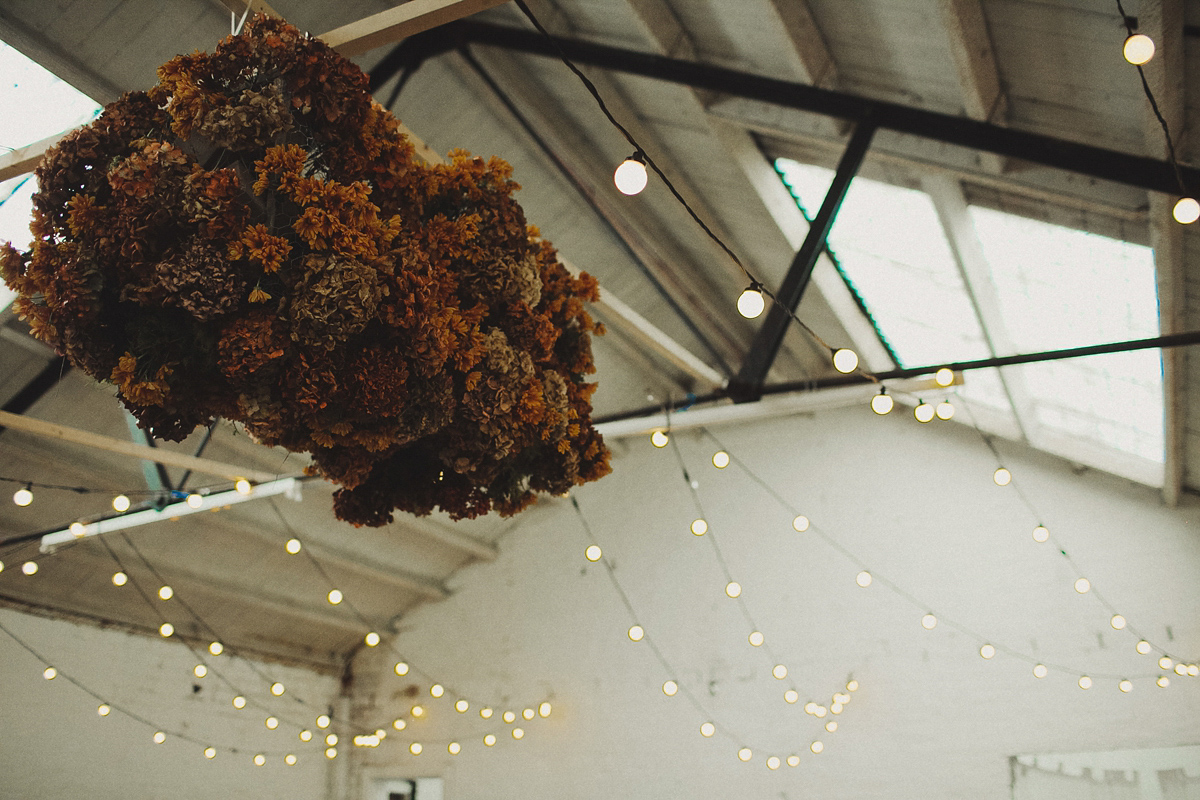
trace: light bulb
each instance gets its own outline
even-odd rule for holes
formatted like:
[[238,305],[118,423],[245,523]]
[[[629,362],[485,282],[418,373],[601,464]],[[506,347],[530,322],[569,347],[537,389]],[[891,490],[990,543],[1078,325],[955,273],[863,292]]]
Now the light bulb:
[[168,622],[164,622],[159,629],[160,634],[165,638],[171,637],[175,631],[174,626]]
[[1175,205],[1173,209],[1173,216],[1180,224],[1190,224],[1196,222],[1200,217],[1200,203],[1194,199],[1189,197],[1183,197]]
[[160,744],[165,743],[166,737],[165,733],[161,731],[157,731],[153,736],[153,740],[156,744]]
[[1191,677],[1196,677],[1200,676],[1200,665],[1194,664],[1189,664],[1187,668],[1188,674]]
[[794,518],[792,525],[793,529],[798,532],[806,532],[810,526],[810,519],[803,515],[799,515]]
[[746,762],[750,761],[752,757],[752,751],[748,748],[741,748],[738,752],[738,757],[740,761]]
[[430,688],[430,693],[432,697],[437,698],[441,698],[444,694],[445,690],[443,686],[435,683]]
[[163,585],[158,592],[158,596],[165,601],[171,599],[173,596],[173,589],[168,585]]
[[37,573],[39,569],[39,565],[34,561],[25,561],[22,566],[22,573],[28,576],[31,576]]
[[859,687],[859,682],[856,680],[850,680],[846,685],[846,689],[851,692],[857,691]]
[[835,732],[838,728],[838,723],[834,720],[829,720],[825,725],[825,729],[829,732]]
[[194,492],[187,495],[186,502],[188,506],[194,509],[200,508],[203,504],[204,498],[199,494]]
[[996,650],[994,646],[990,644],[983,644],[979,651],[982,658],[986,659],[990,659],[994,657],[996,653]]
[[935,410],[934,406],[921,400],[918,405],[914,408],[914,416],[920,423],[928,423],[935,417]]
[[47,680],[54,680],[57,676],[58,672],[53,666],[49,666],[44,669],[43,673],[43,677]]
[[525,732],[522,728],[518,727],[514,727],[512,731],[512,736],[515,740],[519,740],[523,738]]
[[449,754],[454,755],[458,755],[461,751],[461,745],[457,742],[449,742],[447,749]]
[[1090,590],[1091,586],[1090,582],[1087,578],[1081,577],[1074,584],[1074,588],[1077,593],[1084,594]]
[[337,748],[330,747],[325,750],[325,754],[328,759],[332,760],[336,758],[338,754]]
[[335,605],[340,604],[343,599],[343,593],[335,588],[329,591],[327,595],[327,599],[330,604]]
[[793,754],[788,756],[786,760],[789,767],[795,767],[799,765],[800,761],[799,756]]
[[754,647],[758,647],[762,645],[764,641],[764,635],[759,631],[753,631],[748,638],[749,643]]
[[736,306],[739,312],[744,318],[754,319],[761,315],[765,308],[765,300],[759,284],[753,283],[739,295]]
[[420,755],[423,750],[422,745],[418,742],[414,742],[410,744],[409,749],[410,753],[415,756]]
[[543,701],[538,708],[538,713],[540,717],[545,718],[549,717],[552,712],[552,706],[549,702]]
[[1133,65],[1139,66],[1148,63],[1153,57],[1155,53],[1155,45],[1152,39],[1144,34],[1136,33],[1127,37],[1123,45],[1123,55],[1126,61]]
[[666,680],[662,686],[662,690],[665,695],[669,697],[674,696],[678,691],[678,684],[673,680]]
[[954,382],[954,372],[948,368],[944,367],[937,370],[934,377],[935,383],[941,387],[950,387]]
[[235,483],[235,491],[239,494],[245,496],[250,494],[252,490],[252,486],[249,481],[243,478],[239,478]]
[[944,421],[948,421],[954,416],[955,410],[953,405],[948,400],[944,400],[935,407],[935,413],[938,418]]
[[772,756],[767,759],[766,763],[769,769],[774,770],[778,769],[780,766],[780,760],[777,756]]
[[404,730],[407,726],[407,721],[401,718],[397,718],[392,721],[392,726],[395,730],[400,731]]
[[202,678],[206,677],[208,673],[208,669],[206,665],[202,664],[197,664],[193,670],[194,675],[198,678]]
[[246,705],[247,701],[245,697],[240,695],[236,695],[232,700],[232,705],[237,709],[243,709]]
[[730,581],[725,588],[726,595],[731,598],[737,598],[741,596],[742,589],[741,585],[735,581]]
[[1182,663],[1177,663],[1174,667],[1175,673],[1181,676],[1185,676],[1187,673],[1187,666]]
[[629,628],[627,634],[629,639],[634,642],[639,642],[644,638],[645,632],[641,626],[635,624]]
[[491,734],[486,734],[483,739],[485,746],[491,747],[495,745],[496,741],[495,735]]
[[593,562],[599,561],[602,556],[602,551],[600,547],[596,545],[589,545],[585,551],[585,557],[588,561]]
[[286,689],[284,685],[280,682],[275,682],[271,684],[270,690],[271,694],[275,696],[281,696],[285,693]]
[[703,737],[710,738],[715,734],[715,726],[710,722],[705,722],[700,727],[700,731]]
[[1173,667],[1173,662],[1171,658],[1167,656],[1164,656],[1160,658],[1158,663],[1161,669],[1165,670],[1169,670]]
[[845,348],[835,350],[832,357],[833,367],[840,373],[847,374],[854,372],[857,368],[859,363],[859,359],[856,353],[852,350]]
[[503,721],[507,724],[511,724],[515,721],[516,717],[515,713],[511,711],[505,711],[502,716]]
[[846,704],[850,702],[851,698],[850,694],[842,693],[835,693],[833,696],[833,700],[839,703]]
[[29,506],[33,500],[33,494],[29,485],[26,486],[19,489],[13,494],[13,501],[17,506],[24,507]]
[[836,715],[842,713],[844,707],[842,703],[838,702],[834,702],[830,704],[829,709],[830,712]]
[[218,641],[213,641],[209,646],[208,651],[214,656],[220,656],[224,649],[222,643]]
[[311,741],[313,735],[310,730],[304,729],[299,732],[298,736],[301,741],[306,742]]
[[425,710],[423,706],[416,704],[411,707],[410,714],[415,718],[420,718],[424,716]]
[[253,758],[253,763],[257,766],[262,766],[266,764],[266,759],[265,755],[261,754],[256,754]]
[[881,415],[885,415],[891,412],[894,407],[894,401],[892,397],[886,393],[886,389],[881,389],[880,393],[872,397],[870,405],[875,414]]
[[872,574],[865,570],[859,572],[856,577],[856,582],[859,587],[865,588],[870,586],[872,582]]
[[812,742],[810,749],[814,754],[818,754],[822,752],[824,748],[824,745],[820,740]]
[[651,441],[654,446],[661,449],[669,443],[669,437],[663,430],[655,430],[651,436]]
[[922,626],[927,630],[931,630],[937,626],[937,617],[930,612],[929,614],[924,615],[921,621]]
[[1125,628],[1127,623],[1126,619],[1121,614],[1114,614],[1110,621],[1111,626],[1116,630],[1121,630]]
[[465,699],[459,699],[455,704],[455,708],[457,712],[462,713],[466,712],[469,708],[469,702]]
[[325,729],[329,727],[331,723],[331,719],[328,715],[322,714],[317,717],[315,721],[317,727],[321,729]]
[[782,664],[778,664],[773,667],[772,672],[773,677],[778,680],[782,680],[786,678],[788,673],[787,667]]
[[790,689],[784,692],[784,697],[785,701],[789,704],[795,704],[798,700],[798,691]]
[[372,631],[364,636],[364,643],[369,647],[376,647],[380,642],[380,637],[378,633]]
[[1086,690],[1091,688],[1093,684],[1092,679],[1086,675],[1082,675],[1078,680],[1078,684],[1081,689]]
[[111,712],[111,707],[107,704],[103,703],[98,706],[97,710],[98,716],[104,717],[108,716]]
[[815,715],[817,707],[817,705],[815,702],[809,701],[803,707],[806,714]]
[[1151,644],[1145,640],[1140,640],[1135,647],[1136,651],[1140,654],[1145,655],[1150,653],[1152,648]]
[[1045,677],[1048,673],[1048,668],[1044,665],[1039,663],[1035,665],[1032,671],[1035,677],[1040,679]]
[[1049,531],[1044,525],[1038,525],[1033,530],[1033,539],[1037,542],[1041,543],[1047,541],[1049,537]]
[[718,469],[724,469],[730,464],[730,457],[728,453],[724,451],[718,451],[713,455],[712,460],[713,465]]
[[77,521],[70,524],[69,528],[70,532],[77,538],[81,538],[85,535],[86,527],[83,523]]
[[1132,691],[1133,685],[1131,681],[1127,679],[1122,679],[1119,683],[1118,687],[1122,693],[1128,693]]
[[289,754],[291,753],[285,755],[284,759],[285,763],[289,766],[294,766],[297,762],[297,757],[293,754]]
[[331,733],[325,737],[325,744],[328,746],[334,746],[338,744],[339,739],[338,735],[334,733]]
[[482,707],[479,712],[480,717],[484,719],[488,719],[492,717],[494,712],[490,707]]
[[522,718],[527,721],[533,720],[536,715],[535,709],[531,708],[524,708],[521,713]]
[[614,172],[614,184],[619,191],[628,196],[634,196],[644,190],[648,182],[648,175],[645,163],[645,156],[640,152],[636,152],[620,164]]
[[112,507],[117,511],[122,513],[126,511],[130,508],[131,504],[130,498],[123,494],[115,496],[112,502]]
[[819,718],[823,718],[828,714],[828,709],[824,706],[820,705],[816,705],[813,711],[814,715]]
[[1170,683],[1170,679],[1165,675],[1160,675],[1156,681],[1156,685],[1160,688],[1167,688]]
[[204,750],[204,756],[210,760],[214,759],[217,753],[216,749],[210,746]]
[[1003,467],[998,467],[993,474],[993,480],[997,486],[1006,486],[1011,483],[1012,477],[1011,472],[1007,469]]
[[298,554],[302,548],[301,542],[295,538],[291,538],[286,542],[285,547],[286,552],[293,555]]
[[400,661],[395,664],[394,669],[395,674],[399,676],[404,676],[408,674],[410,667],[405,661]]
[[705,519],[695,519],[691,525],[691,532],[697,536],[703,536],[708,530],[708,525]]

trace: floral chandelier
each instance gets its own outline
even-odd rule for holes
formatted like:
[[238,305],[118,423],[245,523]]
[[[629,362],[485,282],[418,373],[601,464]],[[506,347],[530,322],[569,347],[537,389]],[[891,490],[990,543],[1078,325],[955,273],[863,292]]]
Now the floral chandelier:
[[447,166],[420,163],[394,117],[370,98],[364,73],[322,43],[275,19],[259,16],[209,54],[181,55],[161,67],[155,88],[126,95],[50,151],[37,170],[31,251],[2,246],[0,269],[33,333],[91,376],[113,384],[121,401],[154,436],[177,441],[218,416],[240,422],[258,441],[312,454],[311,470],[341,485],[334,497],[335,515],[354,524],[386,525],[396,509],[425,515],[438,506],[457,519],[496,511],[509,516],[531,504],[537,491],[558,493],[607,474],[609,453],[590,421],[591,334],[604,332],[583,307],[598,296],[594,278],[571,275],[523,217],[508,163],[455,151]]

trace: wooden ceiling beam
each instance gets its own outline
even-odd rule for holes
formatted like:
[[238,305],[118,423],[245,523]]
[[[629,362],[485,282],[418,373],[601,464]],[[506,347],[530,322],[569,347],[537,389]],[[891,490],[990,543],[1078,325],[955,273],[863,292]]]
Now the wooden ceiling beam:
[[[998,64],[984,15],[981,0],[938,0],[944,29],[947,34],[962,94],[964,109],[969,118],[1003,125],[1007,119],[1009,101],[1001,83]],[[978,156],[982,167],[989,172],[997,174],[1005,171],[1005,158],[993,154],[980,152]]]
[[323,41],[344,56],[351,57],[425,31],[502,4],[508,0],[410,0],[392,8],[341,27],[320,36]]
[[769,0],[771,6],[779,18],[782,28],[793,48],[796,65],[803,81],[811,85],[829,88],[837,86],[839,79],[836,63],[825,39],[817,25],[810,6],[807,0]]

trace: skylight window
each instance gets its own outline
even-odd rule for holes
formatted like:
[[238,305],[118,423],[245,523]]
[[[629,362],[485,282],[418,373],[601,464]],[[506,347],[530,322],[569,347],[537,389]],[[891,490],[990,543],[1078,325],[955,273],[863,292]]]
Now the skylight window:
[[[844,275],[858,293],[904,367],[990,357],[987,340],[1008,342],[1016,353],[1032,352],[1156,336],[1158,325],[1153,254],[1149,248],[972,205],[968,211],[999,307],[987,329],[976,312],[931,197],[923,192],[859,178],[852,183],[829,237],[829,245]],[[1008,389],[997,370],[971,371],[959,391],[963,399],[1019,423],[1034,446],[1147,483],[1161,484],[1163,455],[1161,357],[1156,349],[1004,368]],[[775,165],[804,212],[811,217],[820,206],[833,176],[833,171],[780,158]]]

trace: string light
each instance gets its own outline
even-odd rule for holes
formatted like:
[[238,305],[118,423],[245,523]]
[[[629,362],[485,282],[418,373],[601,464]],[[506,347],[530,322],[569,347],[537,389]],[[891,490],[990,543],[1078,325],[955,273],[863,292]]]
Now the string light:
[[1150,653],[1152,649],[1151,643],[1143,639],[1138,642],[1135,647],[1136,651],[1140,654],[1145,655]]
[[545,701],[539,704],[538,713],[541,718],[548,718],[552,712],[552,703]]
[[210,746],[204,750],[204,756],[210,760],[214,759],[217,754],[216,749]]
[[983,659],[990,659],[994,657],[996,653],[996,650],[994,646],[990,644],[985,644],[981,646],[979,653]]
[[1127,679],[1122,679],[1118,685],[1119,690],[1124,693],[1128,693],[1132,691],[1133,685],[1131,681]]
[[123,494],[118,494],[112,501],[111,505],[118,513],[123,513],[129,509],[131,505],[131,502],[129,497]]
[[206,665],[202,664],[197,664],[193,670],[194,675],[198,678],[202,678],[206,677],[208,673],[208,669]]
[[793,519],[792,526],[795,531],[800,532],[804,532],[808,530],[810,526],[810,522],[809,518],[803,515],[798,515]]
[[285,755],[284,759],[285,763],[289,766],[294,766],[297,762],[297,757],[293,754],[290,753]]
[[767,759],[766,763],[768,768],[772,770],[778,769],[780,765],[780,760],[777,756],[772,756]]
[[935,615],[928,613],[923,616],[921,623],[926,630],[931,630],[936,627],[938,621]]
[[431,696],[435,698],[439,698],[443,696],[444,692],[444,687],[440,684],[434,683],[430,688],[430,692]]
[[787,667],[782,664],[777,664],[772,670],[773,677],[778,680],[782,680],[786,678],[788,673]]
[[108,717],[111,713],[111,706],[105,703],[102,703],[98,706],[97,711],[98,715],[102,717]]
[[200,508],[203,504],[203,496],[194,492],[187,495],[186,502],[188,506],[194,509]]
[[937,370],[934,377],[935,382],[938,386],[943,388],[951,386],[954,382],[955,377],[953,371],[948,368],[944,367]]
[[245,708],[247,701],[245,697],[240,695],[236,695],[232,700],[232,704],[234,708],[240,710]]
[[639,150],[622,162],[616,169],[614,173],[614,184],[619,191],[628,196],[634,196],[644,190],[648,183],[648,173],[647,173],[644,153]]
[[705,519],[697,519],[692,522],[690,528],[692,533],[697,536],[703,536],[708,530],[708,525]]
[[156,731],[153,736],[153,741],[157,744],[163,744],[166,740],[166,734],[161,731]]
[[1032,536],[1036,542],[1043,543],[1047,541],[1049,537],[1049,531],[1044,525],[1038,525],[1033,530]]
[[493,710],[489,707],[485,707],[480,709],[479,714],[481,718],[486,719],[490,719],[493,715]]
[[403,661],[398,661],[394,667],[394,671],[397,676],[404,676],[408,674],[410,669],[409,665]]
[[1173,660],[1167,656],[1162,656],[1158,662],[1160,669],[1166,670],[1170,670],[1173,665]]
[[812,742],[810,747],[811,752],[815,754],[820,754],[824,749],[824,745],[820,740]]
[[886,393],[886,387],[881,387],[880,392],[872,397],[870,404],[873,412],[881,416],[890,413],[894,407],[894,401],[892,397]]
[[789,689],[785,691],[784,696],[785,701],[789,704],[795,704],[798,700],[799,695],[797,691],[793,689]]
[[1165,675],[1160,675],[1156,681],[1156,685],[1160,688],[1167,688],[1170,683],[1170,679]]
[[331,723],[331,719],[327,714],[322,714],[317,717],[315,721],[316,726],[321,729],[328,729]]
[[588,546],[585,551],[585,557],[588,561],[593,562],[599,561],[602,556],[602,551],[600,547],[594,544]]
[[1155,54],[1155,45],[1152,39],[1144,34],[1137,33],[1128,36],[1124,42],[1122,50],[1125,60],[1134,66],[1140,66],[1149,62]]
[[838,723],[834,720],[829,720],[825,725],[826,731],[831,733],[836,731],[838,728]]
[[668,697],[675,696],[678,691],[678,684],[673,680],[668,680],[663,683],[662,688],[663,693]]
[[43,674],[44,679],[48,681],[53,680],[57,677],[57,670],[53,666],[49,666],[44,669]]
[[700,727],[701,735],[707,738],[711,738],[715,733],[715,725],[711,722],[704,722]]
[[20,507],[25,507],[30,505],[33,501],[32,484],[27,483],[25,486],[17,490],[13,495],[13,503]]
[[865,588],[870,586],[872,582],[872,576],[870,572],[864,570],[859,572],[856,577],[856,582],[859,587]]
[[325,750],[325,756],[330,760],[336,759],[338,752],[336,748],[330,747]]
[[724,469],[730,464],[730,457],[728,453],[722,450],[715,452],[711,460],[714,467],[718,469]]
[[1173,208],[1173,216],[1178,223],[1185,224],[1191,224],[1200,219],[1200,202],[1190,197],[1183,197],[1177,202]]
[[738,758],[743,762],[747,762],[751,760],[753,755],[750,748],[742,747],[738,752]]
[[450,755],[458,755],[461,751],[461,745],[457,742],[452,741],[448,745],[447,749]]
[[748,637],[748,641],[752,646],[757,647],[761,646],[764,642],[764,635],[759,631],[753,631]]
[[736,305],[739,312],[744,318],[754,319],[761,315],[765,308],[765,299],[759,283],[752,281],[748,287],[739,295]]
[[1080,577],[1075,581],[1074,586],[1075,591],[1080,594],[1086,594],[1091,588],[1090,581],[1084,577]]
[[1039,663],[1034,666],[1032,671],[1034,676],[1039,679],[1047,677],[1048,669],[1044,664]]
[[993,480],[996,485],[1001,487],[1009,485],[1012,480],[1011,472],[1006,468],[1000,467],[995,470],[993,476]]
[[379,634],[373,631],[371,631],[364,636],[364,643],[369,647],[376,647],[381,641]]
[[418,742],[414,742],[409,745],[409,750],[412,755],[417,756],[421,754],[423,750],[423,746]]
[[37,573],[39,569],[39,565],[34,561],[25,561],[22,566],[22,573],[28,576],[31,576]]
[[935,415],[935,408],[921,399],[918,404],[914,409],[914,416],[918,422],[925,423],[931,422]]
[[514,740],[519,740],[523,738],[525,733],[523,729],[519,727],[514,727],[512,730],[512,736]]
[[298,554],[302,548],[301,542],[295,538],[291,538],[286,542],[285,547],[286,552],[293,555]]
[[329,733],[325,738],[325,744],[328,746],[333,746],[337,745],[339,741],[339,736],[335,733]]
[[531,708],[525,708],[522,712],[521,717],[527,721],[533,720],[537,713]]
[[511,724],[515,721],[516,717],[515,713],[511,711],[505,711],[502,716],[503,721],[507,724]]
[[1082,675],[1078,680],[1078,685],[1081,689],[1086,690],[1090,689],[1092,687],[1093,683],[1092,679],[1086,675]]
[[655,430],[651,435],[651,441],[654,447],[661,449],[669,443],[669,438],[665,431],[661,430]]
[[419,719],[425,715],[425,710],[423,706],[418,704],[412,706],[410,710],[411,716]]
[[1127,623],[1126,619],[1121,614],[1114,614],[1110,621],[1111,626],[1116,630],[1121,630],[1125,628]]
[[286,689],[284,685],[280,682],[275,682],[271,684],[270,690],[271,694],[277,697],[281,696],[285,693]]
[[629,639],[634,642],[639,642],[644,638],[645,632],[641,626],[635,624],[629,628],[627,634]]
[[1174,668],[1175,674],[1182,676],[1187,676],[1187,668],[1185,664],[1181,663],[1177,663]]
[[124,586],[128,581],[128,575],[122,571],[117,571],[112,578],[112,583],[118,587]]
[[937,417],[944,421],[948,421],[954,416],[955,410],[954,406],[947,400],[944,400],[936,406],[935,412]]
[[333,605],[337,605],[341,603],[343,599],[343,593],[335,588],[328,591],[327,598],[328,602]]
[[174,594],[172,587],[168,585],[163,585],[158,591],[158,595],[162,601],[170,600]]
[[846,685],[846,689],[851,692],[857,691],[859,687],[859,682],[853,679],[848,681]]
[[834,351],[832,357],[833,366],[839,373],[848,374],[854,372],[857,368],[859,364],[859,359],[856,353],[852,350],[845,348],[841,348]]
[[400,731],[404,730],[407,726],[407,722],[401,718],[397,718],[392,721],[392,726],[395,730]]
[[486,747],[490,747],[494,746],[497,742],[495,735],[489,733],[485,735],[483,740]]
[[252,486],[250,482],[244,478],[238,478],[235,483],[235,491],[239,494],[246,496],[250,494],[252,490]]
[[740,597],[742,590],[741,585],[735,581],[730,581],[725,588],[725,592],[727,596],[733,599]]
[[159,628],[160,635],[166,638],[171,637],[175,631],[174,626],[168,622],[164,622]]
[[787,757],[786,762],[789,767],[795,767],[799,765],[800,761],[799,756],[792,754]]
[[211,655],[218,656],[222,654],[224,650],[223,644],[219,641],[214,641],[209,645],[208,649]]
[[81,538],[85,535],[86,527],[82,522],[77,521],[71,523],[68,529],[76,538]]

